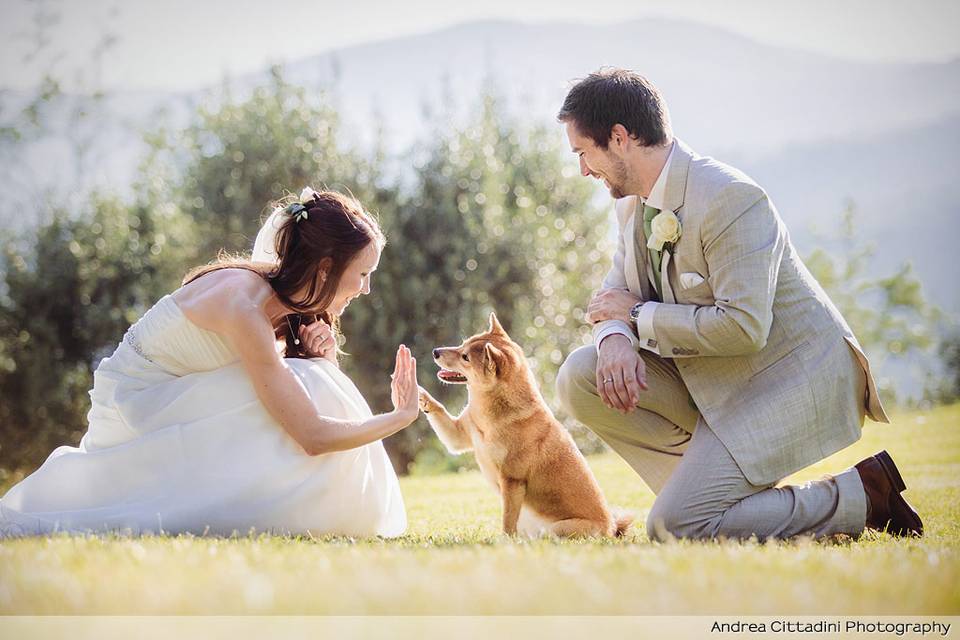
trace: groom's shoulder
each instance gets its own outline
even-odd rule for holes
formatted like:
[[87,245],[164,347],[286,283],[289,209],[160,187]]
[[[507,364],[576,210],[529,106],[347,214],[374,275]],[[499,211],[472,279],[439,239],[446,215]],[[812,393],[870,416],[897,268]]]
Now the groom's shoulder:
[[701,156],[686,148],[691,157],[689,168],[686,192],[689,206],[710,208],[729,207],[740,210],[762,199],[768,198],[765,190],[754,180],[740,169],[709,156]]
[[762,191],[762,187],[751,177],[743,171],[731,165],[709,156],[701,156],[691,151],[690,174],[690,180],[704,187],[722,190],[732,187],[735,189],[741,187],[747,190],[758,189]]

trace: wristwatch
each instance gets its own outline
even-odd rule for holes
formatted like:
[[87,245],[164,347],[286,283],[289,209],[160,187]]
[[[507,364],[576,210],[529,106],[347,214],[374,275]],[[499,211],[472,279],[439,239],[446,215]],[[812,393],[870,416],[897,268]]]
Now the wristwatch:
[[636,323],[638,319],[641,308],[645,303],[645,301],[640,301],[633,306],[630,310],[629,315],[630,320],[634,323]]

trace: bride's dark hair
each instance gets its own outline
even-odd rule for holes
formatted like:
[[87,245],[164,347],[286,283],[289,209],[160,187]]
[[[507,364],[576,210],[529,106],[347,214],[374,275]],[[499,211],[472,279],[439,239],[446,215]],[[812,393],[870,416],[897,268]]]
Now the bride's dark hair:
[[[326,311],[335,296],[342,276],[351,261],[373,241],[381,249],[385,240],[377,221],[367,213],[355,198],[333,191],[320,191],[304,204],[299,216],[290,212],[290,207],[300,200],[292,195],[275,202],[273,208],[284,209],[277,227],[276,242],[277,264],[257,262],[241,257],[221,255],[216,262],[191,269],[184,278],[182,284],[187,284],[208,273],[227,268],[241,268],[256,272],[265,278],[285,305],[301,314],[322,309],[315,317],[321,318],[333,328],[335,336],[339,337],[338,320]],[[286,338],[286,357],[307,357],[302,347],[294,344],[295,337],[285,321],[278,329],[278,335]],[[326,277],[321,281],[319,276],[322,269],[326,271]],[[294,298],[299,291],[306,291],[300,299]]]

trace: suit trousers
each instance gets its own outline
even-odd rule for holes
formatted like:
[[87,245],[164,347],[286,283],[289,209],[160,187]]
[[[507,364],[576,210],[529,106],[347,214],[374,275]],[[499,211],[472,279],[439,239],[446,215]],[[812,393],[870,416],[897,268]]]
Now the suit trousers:
[[[639,352],[645,363],[648,389],[642,390],[636,410],[625,415],[603,404],[596,387],[597,350],[593,344],[576,349],[562,365],[557,382],[558,395],[566,411],[597,434],[639,474],[657,496],[646,522],[648,537],[661,541],[673,538],[702,539],[790,538],[801,535],[824,537],[839,533],[858,535],[864,529],[866,517],[866,497],[858,472],[854,469],[798,486],[751,485],[732,456],[690,402],[688,391],[673,361],[644,350]],[[761,429],[764,425],[749,425],[745,427]]]

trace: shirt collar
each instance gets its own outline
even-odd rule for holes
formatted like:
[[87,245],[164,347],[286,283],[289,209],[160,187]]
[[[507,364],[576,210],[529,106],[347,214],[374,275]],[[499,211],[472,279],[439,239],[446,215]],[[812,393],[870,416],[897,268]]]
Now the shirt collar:
[[664,166],[659,176],[653,186],[647,199],[641,199],[643,204],[662,211],[664,205],[666,185],[669,172],[676,146],[675,140],[671,145],[671,149]]

